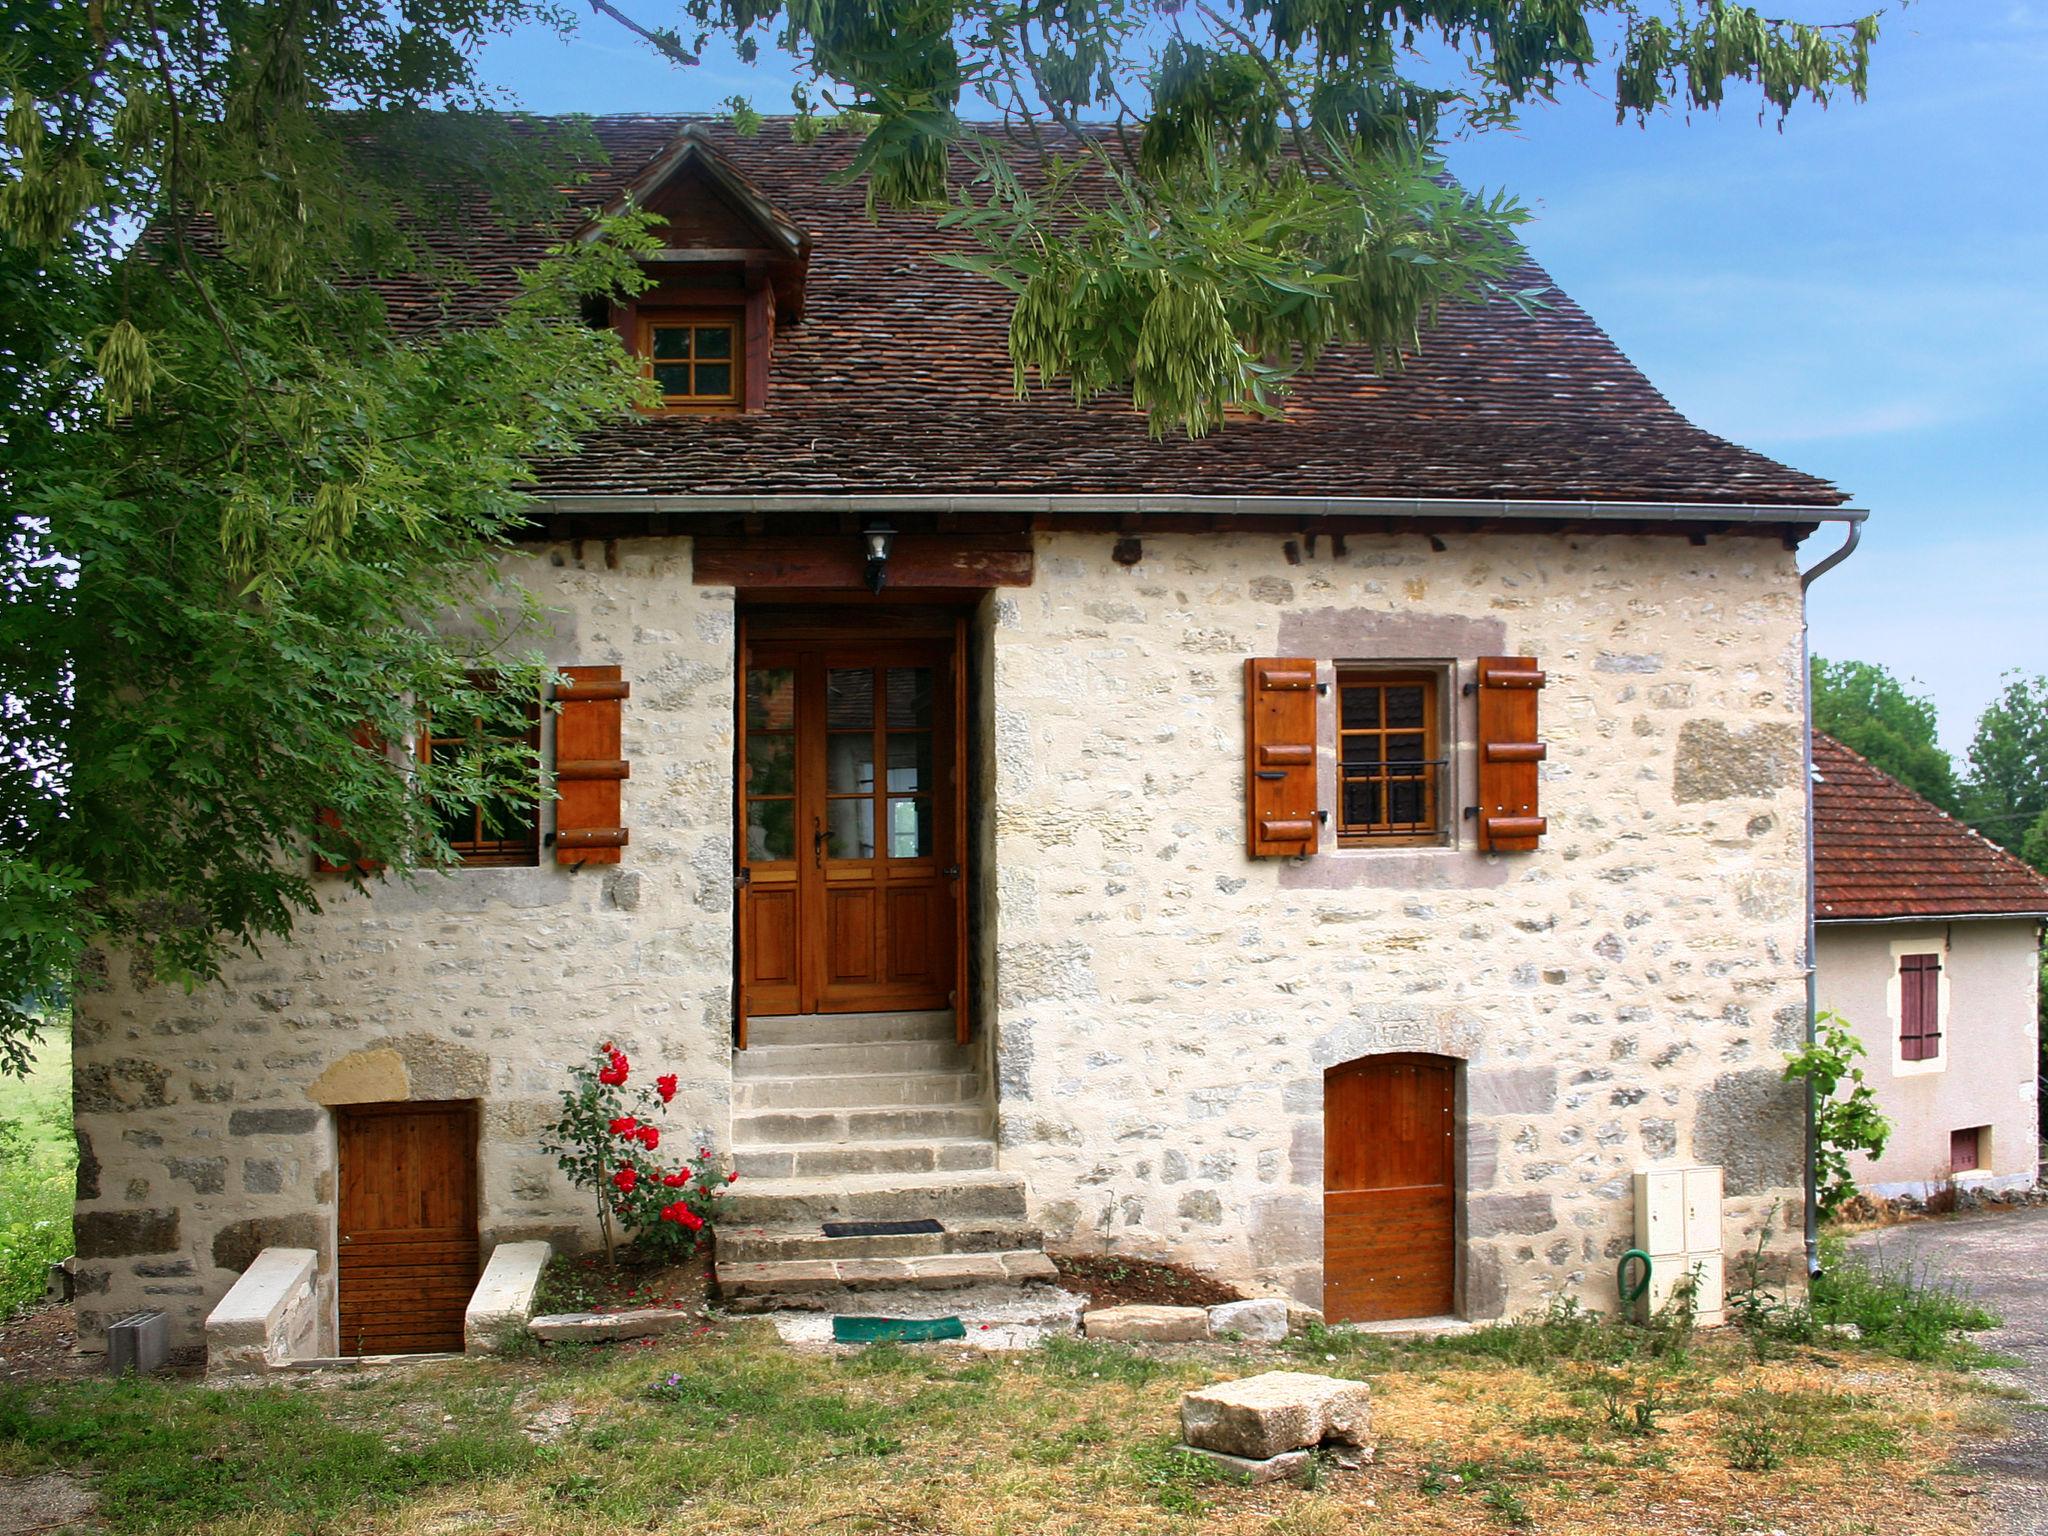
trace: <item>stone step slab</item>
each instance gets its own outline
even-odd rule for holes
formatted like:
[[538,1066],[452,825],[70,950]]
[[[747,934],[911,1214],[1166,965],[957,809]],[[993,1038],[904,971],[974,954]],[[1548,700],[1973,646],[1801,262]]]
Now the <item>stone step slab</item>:
[[1202,1340],[1209,1337],[1209,1318],[1206,1308],[1133,1304],[1092,1310],[1082,1318],[1084,1334],[1090,1339],[1124,1342],[1170,1343]]
[[1313,1453],[1306,1450],[1289,1451],[1263,1460],[1254,1460],[1183,1443],[1173,1447],[1177,1451],[1197,1458],[1234,1481],[1254,1486],[1280,1481],[1305,1481]]
[[648,1308],[614,1313],[585,1313],[547,1314],[531,1318],[526,1326],[534,1336],[548,1342],[597,1342],[653,1336],[671,1332],[697,1321],[692,1313],[684,1310]]
[[1289,1302],[1279,1298],[1256,1298],[1213,1305],[1207,1309],[1208,1330],[1212,1337],[1236,1336],[1248,1342],[1275,1343],[1283,1341],[1290,1332]]
[[981,1099],[981,1080],[975,1072],[924,1071],[851,1073],[834,1076],[734,1077],[733,1100],[735,1111],[748,1112],[812,1109],[845,1110],[909,1106],[966,1105]]
[[1190,1446],[1261,1462],[1291,1451],[1312,1449],[1326,1442],[1365,1447],[1370,1443],[1370,1387],[1365,1383],[1322,1375],[1285,1371],[1269,1372],[1184,1393],[1180,1405],[1183,1438]]
[[736,1115],[733,1124],[735,1146],[786,1146],[801,1143],[869,1143],[883,1141],[917,1141],[993,1137],[994,1115],[987,1103],[935,1105],[883,1105],[864,1108],[822,1108],[771,1110]]
[[861,1258],[720,1264],[715,1274],[720,1296],[737,1310],[753,1310],[768,1305],[825,1307],[856,1293],[880,1290],[949,1290],[981,1285],[1019,1284],[1056,1278],[1056,1267],[1041,1251],[963,1253],[904,1258]]
[[785,1227],[741,1227],[722,1222],[715,1239],[718,1264],[849,1258],[912,1258],[949,1253],[1000,1252],[1042,1248],[1042,1234],[1037,1226],[1023,1221],[972,1218],[945,1222],[942,1232],[835,1238],[825,1236],[816,1224]]
[[798,1044],[850,1044],[908,1040],[952,1042],[956,1039],[954,1016],[951,1010],[853,1013],[756,1017],[747,1021],[748,1052],[758,1047]]
[[977,1063],[974,1052],[949,1040],[889,1040],[872,1042],[757,1045],[733,1053],[733,1075],[736,1080],[769,1079],[886,1073],[971,1072]]
[[993,1169],[997,1163],[995,1143],[984,1138],[935,1138],[918,1141],[851,1142],[834,1145],[801,1144],[734,1147],[734,1164],[743,1178],[803,1178],[886,1173],[922,1173]]
[[948,1220],[979,1217],[1022,1218],[1027,1212],[1023,1178],[996,1170],[965,1170],[954,1173],[859,1175],[822,1179],[770,1179],[739,1182],[728,1197],[723,1222],[728,1226],[798,1226],[833,1220]]

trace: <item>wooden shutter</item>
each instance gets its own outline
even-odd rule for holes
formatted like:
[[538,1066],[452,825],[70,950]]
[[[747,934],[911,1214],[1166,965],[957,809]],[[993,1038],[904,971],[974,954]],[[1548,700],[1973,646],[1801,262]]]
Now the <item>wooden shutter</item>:
[[1906,1061],[1932,1060],[1939,1055],[1941,1032],[1939,1022],[1939,983],[1941,964],[1939,954],[1904,954],[1899,961],[1901,1004],[1901,1058]]
[[[381,860],[365,858],[335,861],[315,852],[313,859],[313,872],[325,874],[348,873],[366,874],[375,873],[385,868]],[[323,834],[338,834],[338,840],[347,841],[347,832],[339,811],[330,806],[316,811],[316,820]],[[367,722],[353,728],[351,735],[356,745],[381,756],[385,756],[385,744]]]
[[1315,851],[1318,840],[1316,765],[1316,669],[1313,659],[1255,658],[1246,660],[1246,775],[1247,847],[1250,857],[1296,856]]
[[622,757],[622,703],[631,693],[618,666],[562,667],[554,696],[559,705],[555,743],[557,814],[555,841],[556,861],[564,865],[619,862],[629,837],[623,824],[621,782],[630,776],[630,766]]
[[1547,745],[1538,738],[1538,694],[1547,682],[1534,657],[1483,657],[1478,659],[1478,815],[1479,847],[1489,851],[1527,851],[1535,849],[1547,826],[1539,811],[1538,764],[1546,757]]

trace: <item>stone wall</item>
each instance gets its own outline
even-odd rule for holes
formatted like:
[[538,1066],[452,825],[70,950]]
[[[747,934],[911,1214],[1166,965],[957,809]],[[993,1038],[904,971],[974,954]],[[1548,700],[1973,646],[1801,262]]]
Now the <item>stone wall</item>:
[[[1429,1051],[1463,1061],[1463,1310],[1478,1318],[1514,1313],[1570,1290],[1610,1306],[1612,1263],[1632,1239],[1631,1170],[1674,1157],[1726,1165],[1731,1257],[1776,1206],[1777,1253],[1797,1248],[1801,1104],[1778,1070],[1803,1025],[1799,591],[1792,553],[1758,538],[1449,536],[1441,553],[1420,536],[1356,536],[1286,559],[1282,536],[1145,535],[1142,563],[1117,566],[1108,537],[1044,536],[1034,587],[995,595],[992,621],[997,1028],[1003,1166],[1029,1175],[1036,1215],[1065,1246],[1155,1254],[1320,1303],[1323,1071],[1370,1052]],[[1469,682],[1476,654],[1534,653],[1550,675],[1541,702],[1545,838],[1535,854],[1481,855],[1460,818],[1446,849],[1322,851],[1307,859],[1250,861],[1243,852],[1243,659],[1254,656],[1439,663]],[[1472,803],[1472,715],[1465,701],[1450,725],[1461,806]],[[1333,703],[1323,702],[1323,750],[1334,752]]]
[[395,1100],[476,1099],[482,1104],[481,1219],[485,1244],[530,1237],[579,1248],[595,1234],[587,1196],[570,1188],[534,1143],[555,1112],[566,1064],[611,1037],[643,1067],[681,1073],[671,1137],[728,1140],[733,616],[731,590],[692,587],[687,539],[562,545],[511,561],[510,572],[541,597],[552,619],[544,650],[554,664],[620,664],[633,689],[622,718],[632,776],[622,789],[631,844],[619,866],[535,866],[381,881],[360,897],[336,880],[293,941],[229,963],[221,983],[196,993],[140,985],[118,964],[79,1000],[74,1071],[81,1158],[77,1223],[81,1336],[95,1339],[105,1319],[144,1306],[168,1311],[179,1344],[197,1344],[204,1316],[265,1245],[320,1251],[324,1349],[332,1350],[334,1104]]
[[[1836,1012],[1853,1028],[1869,1054],[1859,1063],[1894,1128],[1884,1156],[1874,1162],[1860,1155],[1852,1159],[1852,1175],[1864,1189],[1877,1194],[1925,1196],[1948,1179],[1952,1131],[1974,1127],[1987,1128],[1989,1165],[1984,1175],[1964,1182],[2023,1188],[2034,1185],[2039,1167],[2037,1076],[2039,924],[2032,919],[1823,924],[1819,936],[1818,996],[1820,1007]],[[1900,1045],[1899,955],[1928,952],[1942,956],[1943,1018],[1940,1054],[1928,1061],[1905,1062]]]
[[[1147,535],[1137,567],[1112,562],[1112,536],[1043,536],[1035,585],[984,599],[974,626],[979,1030],[996,1066],[1004,1166],[1029,1175],[1036,1212],[1057,1243],[1160,1255],[1320,1302],[1322,1072],[1365,1053],[1422,1049],[1462,1060],[1463,1307],[1477,1317],[1517,1311],[1570,1288],[1607,1303],[1613,1258],[1631,1237],[1629,1171],[1651,1159],[1692,1158],[1728,1166],[1731,1252],[1779,1202],[1781,1243],[1796,1246],[1800,1105],[1776,1070],[1802,1019],[1798,592],[1792,555],[1768,539],[1502,536],[1358,536],[1286,559],[1282,537]],[[555,617],[550,660],[624,667],[629,849],[621,866],[468,871],[333,893],[327,910],[198,994],[139,986],[117,965],[79,1005],[81,1332],[135,1307],[163,1307],[190,1344],[207,1310],[265,1245],[317,1248],[332,1308],[333,1105],[397,1098],[481,1100],[484,1238],[588,1242],[588,1209],[534,1146],[569,1062],[606,1037],[683,1077],[673,1123],[721,1147],[729,1136],[733,593],[692,585],[687,539],[558,546],[513,563]],[[1251,862],[1242,852],[1243,659],[1256,655],[1427,662],[1469,681],[1475,655],[1528,650],[1545,664],[1543,794],[1551,831],[1538,853],[1486,858],[1454,817],[1453,847]],[[1448,731],[1470,803],[1472,716],[1453,686]]]

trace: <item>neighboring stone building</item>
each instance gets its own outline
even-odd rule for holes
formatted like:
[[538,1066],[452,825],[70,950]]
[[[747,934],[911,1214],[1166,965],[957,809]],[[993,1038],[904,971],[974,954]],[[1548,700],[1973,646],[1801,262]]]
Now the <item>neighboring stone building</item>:
[[[533,540],[508,566],[553,616],[545,654],[568,673],[539,728],[565,797],[507,836],[466,835],[463,872],[334,889],[324,912],[198,994],[138,985],[117,961],[77,1010],[81,1333],[141,1305],[168,1309],[183,1340],[263,1246],[318,1250],[330,1348],[384,1337],[339,1319],[367,1247],[400,1276],[416,1243],[458,1270],[499,1240],[590,1241],[587,1209],[534,1144],[570,1063],[607,1039],[680,1078],[674,1124],[736,1160],[743,1177],[719,1250],[722,1284],[763,1293],[1041,1274],[1043,1245],[1169,1258],[1350,1316],[1509,1315],[1567,1293],[1610,1307],[1614,1259],[1632,1242],[1631,1170],[1677,1159],[1725,1165],[1729,1251],[1748,1249],[1774,1210],[1777,1251],[1797,1252],[1801,1102],[1778,1070],[1804,1021],[1801,540],[1847,512],[1837,491],[1686,423],[1569,300],[1453,309],[1398,377],[1332,351],[1276,421],[1242,421],[1203,441],[1154,440],[1126,403],[1012,398],[1002,303],[978,281],[929,259],[949,239],[828,179],[851,147],[636,118],[597,125],[614,158],[593,197],[636,194],[670,219],[660,285],[615,319],[670,403],[539,472]],[[483,313],[532,251],[479,228],[485,282],[442,313]],[[831,1218],[936,1219],[940,1232],[828,1239]],[[417,1166],[425,1139],[453,1153],[453,1179]],[[408,1229],[375,1202],[427,1211]]]
[[1843,1016],[1869,1051],[1861,1066],[1894,1130],[1881,1159],[1854,1158],[1852,1171],[1862,1189],[1883,1196],[1926,1196],[1947,1184],[1985,1189],[2030,1189],[2039,1178],[2039,998],[2042,922],[2048,918],[2048,880],[1831,738],[1817,732],[1814,739],[1819,1006]]

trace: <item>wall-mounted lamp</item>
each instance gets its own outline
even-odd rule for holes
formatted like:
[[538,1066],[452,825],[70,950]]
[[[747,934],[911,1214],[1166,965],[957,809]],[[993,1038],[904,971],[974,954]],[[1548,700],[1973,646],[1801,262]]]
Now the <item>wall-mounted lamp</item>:
[[872,593],[879,595],[885,583],[887,567],[895,530],[886,523],[878,523],[867,528],[863,534],[865,549],[865,584]]

